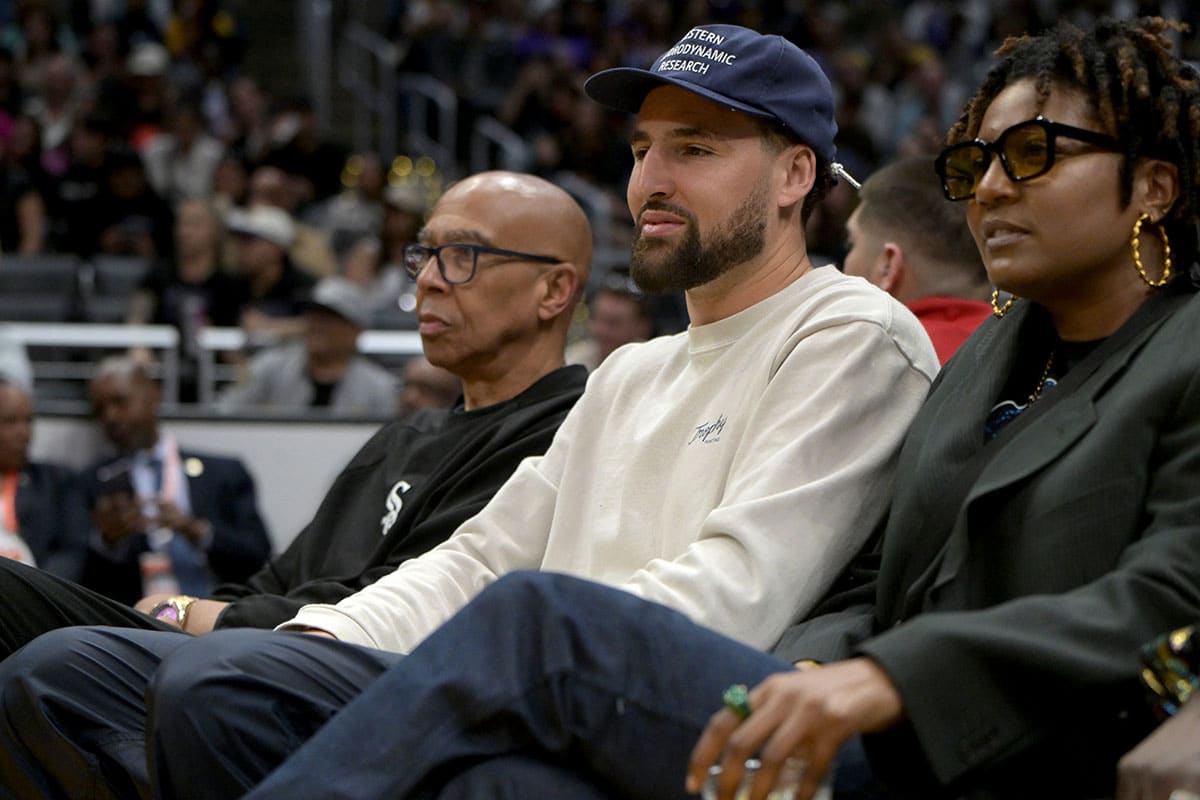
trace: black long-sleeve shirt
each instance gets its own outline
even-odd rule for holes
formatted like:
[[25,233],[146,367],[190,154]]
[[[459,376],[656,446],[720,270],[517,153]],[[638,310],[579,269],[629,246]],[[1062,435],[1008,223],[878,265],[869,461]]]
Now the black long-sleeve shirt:
[[509,401],[467,412],[461,405],[451,410],[424,411],[385,426],[365,444],[336,479],[310,522],[286,550],[243,584],[225,584],[216,588],[212,598],[230,602],[217,621],[217,627],[272,627],[293,617],[304,604],[334,603],[379,579],[404,561],[426,551],[448,538],[459,525],[481,510],[524,458],[544,453],[561,423],[582,392],[588,375],[582,367],[572,366],[555,370]]

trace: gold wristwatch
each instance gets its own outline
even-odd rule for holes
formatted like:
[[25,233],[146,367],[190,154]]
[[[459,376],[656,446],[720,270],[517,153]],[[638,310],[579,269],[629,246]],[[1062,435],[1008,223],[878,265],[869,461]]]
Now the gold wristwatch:
[[191,604],[196,601],[196,597],[184,595],[176,595],[167,598],[154,606],[150,611],[150,616],[177,626],[184,631],[188,611]]

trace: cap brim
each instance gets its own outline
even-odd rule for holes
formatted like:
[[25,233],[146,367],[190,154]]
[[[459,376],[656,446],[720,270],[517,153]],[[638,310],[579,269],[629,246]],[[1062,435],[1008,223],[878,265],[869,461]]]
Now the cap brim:
[[584,89],[588,96],[602,105],[620,111],[637,114],[647,94],[654,89],[666,85],[676,86],[724,106],[764,119],[775,119],[775,115],[681,79],[631,67],[619,67],[601,71],[591,76],[584,84]]
[[274,236],[262,230],[253,228],[227,224],[226,229],[231,236],[238,237],[244,237],[258,239],[268,242],[286,251],[291,246],[281,242]]
[[362,319],[356,319],[339,309],[316,300],[308,300],[301,303],[300,306],[303,311],[313,311],[320,312],[335,316],[360,328],[365,329],[370,326]]

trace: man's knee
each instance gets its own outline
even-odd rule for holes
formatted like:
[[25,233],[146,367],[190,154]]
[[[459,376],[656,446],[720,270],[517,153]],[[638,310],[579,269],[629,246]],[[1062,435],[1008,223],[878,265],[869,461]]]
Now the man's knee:
[[578,595],[600,590],[598,585],[591,581],[560,573],[531,570],[520,570],[503,575],[483,590],[480,595],[480,601],[493,603],[509,609],[516,607],[530,607],[542,612],[568,601]]
[[36,639],[0,665],[0,700],[3,736],[39,741],[41,747],[51,740],[71,740],[70,750],[102,750],[124,766],[132,765],[130,775],[144,769],[144,756],[130,761],[121,755],[120,741],[141,736],[145,721],[144,688],[163,655],[191,637],[167,632],[78,627],[51,631]]
[[181,646],[164,659],[151,680],[148,692],[151,703],[167,708],[177,708],[183,705],[204,705],[211,701],[206,694],[216,691],[226,700],[222,684],[228,679],[236,680],[250,671],[250,662],[262,651],[263,631],[247,629],[216,632],[192,639]]
[[14,689],[23,691],[31,685],[46,683],[57,686],[69,686],[81,677],[95,674],[95,660],[98,653],[106,653],[109,649],[109,638],[102,629],[83,627],[72,627],[48,631],[27,644],[11,656],[0,662],[0,685],[6,706]]
[[561,575],[534,570],[520,570],[505,574],[489,585],[480,594],[480,598],[486,598],[492,602],[501,602],[506,604],[514,602],[523,602],[536,599],[554,587]]
[[78,630],[60,629],[41,636],[29,643],[0,663],[0,704],[6,717],[28,715],[28,704],[40,695],[35,686],[45,679],[54,680],[54,676],[60,672],[69,671],[67,655],[71,653],[75,639],[79,634]]

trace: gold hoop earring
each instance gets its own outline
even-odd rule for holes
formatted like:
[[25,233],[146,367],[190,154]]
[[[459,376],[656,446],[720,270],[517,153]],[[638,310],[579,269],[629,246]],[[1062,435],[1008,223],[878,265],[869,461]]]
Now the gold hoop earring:
[[1151,280],[1147,274],[1140,255],[1140,234],[1143,223],[1149,221],[1153,224],[1150,214],[1142,213],[1133,226],[1130,244],[1134,264],[1141,279],[1152,288],[1158,288],[1162,286],[1170,279],[1172,266],[1171,251],[1167,233],[1162,225],[1157,225],[1163,247],[1163,273],[1158,281]]
[[991,298],[991,303],[995,317],[1002,318],[1009,311],[1017,297],[1011,294],[1004,305],[1000,306],[998,302],[999,298],[999,290],[994,288]]

